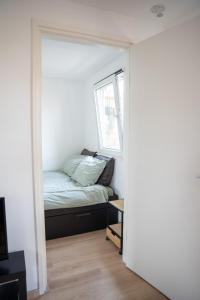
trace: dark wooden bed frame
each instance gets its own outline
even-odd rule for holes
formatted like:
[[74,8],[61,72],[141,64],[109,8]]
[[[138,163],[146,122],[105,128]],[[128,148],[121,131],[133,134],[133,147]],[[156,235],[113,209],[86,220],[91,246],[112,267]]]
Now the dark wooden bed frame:
[[[46,240],[47,240],[78,234],[101,229],[106,228],[107,220],[107,209],[108,203],[103,203],[87,206],[71,208],[63,208],[59,209],[45,210],[45,220]],[[109,216],[110,224],[117,223],[118,219],[118,215],[116,209],[109,209]],[[110,196],[109,201],[118,199],[117,195],[115,195],[111,197]]]

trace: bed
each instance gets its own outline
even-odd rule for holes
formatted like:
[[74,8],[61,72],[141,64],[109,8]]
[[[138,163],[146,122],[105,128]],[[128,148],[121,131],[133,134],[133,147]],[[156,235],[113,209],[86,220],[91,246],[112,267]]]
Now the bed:
[[[45,220],[46,238],[47,240],[91,231],[105,228],[106,226],[107,202],[118,198],[117,196],[111,188],[98,183],[91,186],[84,187],[72,179],[62,171],[51,171],[49,172],[44,172],[43,177],[44,187],[43,191],[45,214]],[[111,222],[116,224],[117,220],[117,214],[115,210],[109,210]]]
[[89,205],[93,205],[107,202],[109,198],[113,196],[113,190],[109,187],[107,187],[97,184],[90,186],[84,187],[70,178],[70,177],[61,171],[57,171],[53,172],[44,172],[44,179],[43,177],[44,185],[44,202],[45,210],[79,207]]

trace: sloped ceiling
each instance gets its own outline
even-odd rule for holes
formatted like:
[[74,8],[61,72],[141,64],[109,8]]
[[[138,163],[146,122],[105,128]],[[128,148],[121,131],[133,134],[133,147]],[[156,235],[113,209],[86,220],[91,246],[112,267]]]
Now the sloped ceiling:
[[[133,38],[133,42],[137,43],[165,30],[178,24],[179,24],[200,14],[200,0],[163,0],[159,1],[155,0],[67,0],[84,6],[92,7],[101,11],[110,13],[110,17],[121,22],[125,18],[131,28]],[[160,3],[165,5],[166,9],[163,18],[158,18],[150,12],[151,7],[156,4],[160,4]],[[127,30],[131,30],[128,27]]]
[[98,71],[103,67],[121,55],[122,55],[123,51],[122,49],[92,43],[82,44],[77,42],[71,41],[67,42],[62,40],[57,40],[45,38],[42,43],[42,68],[43,76],[48,77],[53,77],[70,79],[83,80],[90,76],[94,73]]

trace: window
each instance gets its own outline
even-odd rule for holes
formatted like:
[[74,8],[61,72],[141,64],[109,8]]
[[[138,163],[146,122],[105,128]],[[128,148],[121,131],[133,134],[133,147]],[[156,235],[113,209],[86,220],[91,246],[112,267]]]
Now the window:
[[123,111],[124,77],[124,73],[120,71],[120,73],[112,75],[105,79],[99,82],[95,86],[95,99],[97,116],[99,136],[100,148],[103,149],[118,151],[122,151],[122,141],[123,119]]

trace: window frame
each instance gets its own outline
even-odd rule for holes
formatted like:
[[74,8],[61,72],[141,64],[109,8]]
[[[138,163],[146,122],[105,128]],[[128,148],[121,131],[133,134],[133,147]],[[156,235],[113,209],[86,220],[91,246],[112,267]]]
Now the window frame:
[[[101,151],[118,154],[122,154],[123,150],[123,131],[121,119],[120,114],[120,103],[118,86],[117,79],[117,75],[121,73],[124,73],[123,69],[120,73],[118,72],[113,73],[115,74],[110,75],[104,79],[95,84],[94,85],[94,94],[95,104],[96,116],[98,131],[98,138],[99,150]],[[117,117],[117,123],[119,139],[119,143],[120,149],[108,148],[103,146],[103,138],[101,128],[100,116],[98,103],[97,90],[107,85],[111,84],[113,85],[114,95]],[[124,110],[124,107],[122,107],[122,110]]]

